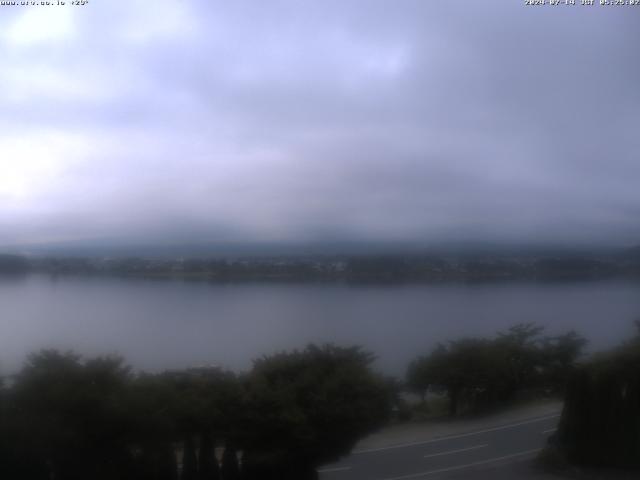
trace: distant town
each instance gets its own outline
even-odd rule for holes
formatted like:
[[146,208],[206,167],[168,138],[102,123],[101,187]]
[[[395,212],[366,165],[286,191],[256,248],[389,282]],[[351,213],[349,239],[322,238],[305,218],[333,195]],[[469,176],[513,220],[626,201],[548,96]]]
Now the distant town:
[[534,253],[504,254],[500,253],[416,254],[256,256],[229,258],[158,258],[93,256],[89,257],[0,255],[0,273],[39,273],[60,275],[71,274],[190,278],[214,281],[334,281],[357,282],[427,282],[450,281],[549,280],[593,279],[623,277],[640,278],[640,246],[603,253]]

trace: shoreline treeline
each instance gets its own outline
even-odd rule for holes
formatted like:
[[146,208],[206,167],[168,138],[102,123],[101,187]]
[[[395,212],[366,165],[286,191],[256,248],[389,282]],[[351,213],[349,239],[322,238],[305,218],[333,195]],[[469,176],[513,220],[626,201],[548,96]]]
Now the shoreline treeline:
[[179,278],[226,282],[259,281],[275,281],[292,282],[305,281],[397,283],[465,281],[512,281],[591,280],[607,278],[640,278],[640,247],[608,253],[537,253],[431,254],[340,255],[260,256],[230,258],[169,258],[49,256],[25,257],[13,255],[0,255],[0,273],[21,273],[34,272],[55,275],[106,275],[163,278]]

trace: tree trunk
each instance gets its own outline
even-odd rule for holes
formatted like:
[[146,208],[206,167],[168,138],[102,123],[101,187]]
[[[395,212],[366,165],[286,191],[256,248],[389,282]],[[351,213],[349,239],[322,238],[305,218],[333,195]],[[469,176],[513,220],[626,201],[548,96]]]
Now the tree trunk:
[[453,388],[450,390],[449,397],[449,415],[452,417],[456,416],[458,412],[459,394],[459,389],[457,388]]
[[239,467],[237,457],[236,450],[231,444],[227,443],[223,454],[221,471],[223,480],[238,480],[240,477]]
[[177,463],[174,448],[171,443],[168,443],[161,447],[158,453],[158,462],[157,466],[158,470],[158,480],[178,480]]
[[194,440],[191,435],[187,435],[184,444],[183,469],[182,474],[182,480],[197,480],[197,461]]
[[220,475],[219,467],[216,456],[215,458],[214,443],[210,433],[206,433],[202,435],[200,445],[198,460],[199,460],[198,476],[199,480],[220,480]]

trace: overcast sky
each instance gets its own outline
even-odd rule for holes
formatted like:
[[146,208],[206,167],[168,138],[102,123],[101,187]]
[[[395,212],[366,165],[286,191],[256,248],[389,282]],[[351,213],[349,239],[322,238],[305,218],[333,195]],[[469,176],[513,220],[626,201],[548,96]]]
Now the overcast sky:
[[522,0],[444,2],[413,0],[291,0],[92,0],[85,7],[0,7],[0,245],[95,241],[166,242],[304,242],[330,240],[421,241],[462,240],[640,244],[640,7],[525,7]]

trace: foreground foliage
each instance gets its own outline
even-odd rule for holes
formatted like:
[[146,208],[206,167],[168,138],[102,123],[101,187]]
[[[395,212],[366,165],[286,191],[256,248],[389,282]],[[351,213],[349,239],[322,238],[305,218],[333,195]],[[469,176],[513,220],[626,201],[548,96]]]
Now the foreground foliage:
[[45,351],[30,356],[21,372],[0,390],[0,477],[24,480],[77,480],[89,478],[99,480],[174,480],[297,479],[314,478],[317,465],[347,453],[358,439],[380,425],[389,414],[391,396],[386,383],[370,369],[372,357],[359,349],[309,346],[306,350],[260,358],[250,373],[242,377],[214,368],[201,368],[151,375],[134,375],[120,358],[97,358],[84,361],[75,354]]
[[598,356],[583,366],[573,375],[566,396],[565,407],[557,434],[554,439],[555,447],[561,451],[570,462],[585,465],[604,467],[633,467],[640,468],[640,322],[638,322],[638,332],[637,337],[612,351]]
[[543,328],[528,323],[515,326],[491,339],[475,338],[466,338],[439,345],[429,354],[415,359],[409,366],[406,380],[410,389],[421,395],[424,402],[428,391],[444,393],[448,399],[450,416],[455,416],[462,410],[474,412],[507,403],[523,392],[535,390],[550,394],[563,392],[567,380],[586,343],[575,331],[557,336],[545,336]]

